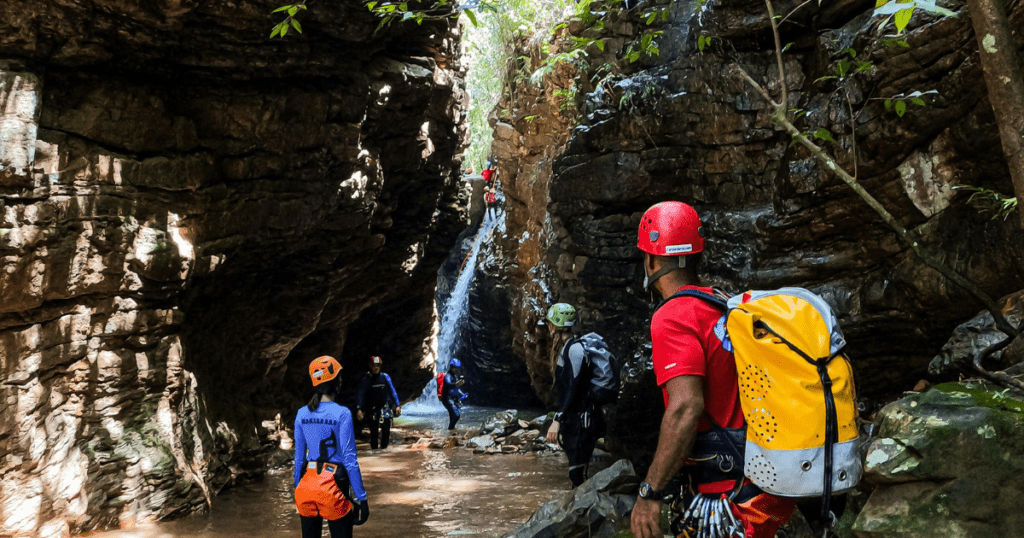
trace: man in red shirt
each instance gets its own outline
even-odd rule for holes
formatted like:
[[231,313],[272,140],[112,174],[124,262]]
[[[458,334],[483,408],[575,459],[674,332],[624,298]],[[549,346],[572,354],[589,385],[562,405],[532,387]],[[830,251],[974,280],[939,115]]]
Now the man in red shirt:
[[[665,534],[660,528],[661,503],[674,492],[669,490],[670,483],[694,455],[695,441],[702,447],[711,435],[734,433],[745,424],[739,400],[736,368],[730,344],[723,342],[724,327],[719,325],[724,313],[701,298],[681,297],[667,302],[652,316],[651,329],[653,363],[657,382],[662,390],[666,410],[662,421],[656,451],[631,516],[632,531],[637,538],[661,538]],[[712,288],[701,286],[697,271],[705,244],[700,220],[694,208],[680,202],[663,202],[652,207],[642,216],[639,228],[638,248],[644,252],[645,288],[652,287],[663,300],[681,290],[690,290],[713,294]],[[746,529],[746,538],[772,538],[779,526],[789,520],[795,501],[760,492],[754,485],[745,485],[735,500],[733,513]],[[698,492],[707,494],[730,493],[743,478],[739,472],[741,458],[734,473],[727,475],[699,474]],[[727,452],[723,461],[736,461]],[[741,438],[735,444],[742,451]]]

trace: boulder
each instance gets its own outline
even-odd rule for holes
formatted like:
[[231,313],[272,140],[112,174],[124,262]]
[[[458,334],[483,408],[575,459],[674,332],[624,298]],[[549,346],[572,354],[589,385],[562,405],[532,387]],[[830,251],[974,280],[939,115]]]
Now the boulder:
[[979,382],[943,383],[924,393],[916,393],[885,406],[878,415],[879,437],[868,446],[866,455],[865,480],[876,486],[856,520],[853,528],[859,538],[891,537],[918,538],[941,536],[968,538],[1021,535],[1024,531],[1024,513],[1019,506],[1024,494],[1024,412],[1024,398]]

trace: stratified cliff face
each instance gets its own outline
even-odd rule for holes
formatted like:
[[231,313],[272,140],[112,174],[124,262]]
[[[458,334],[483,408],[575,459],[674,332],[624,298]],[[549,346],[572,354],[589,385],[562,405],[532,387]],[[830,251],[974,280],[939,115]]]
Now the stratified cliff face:
[[[510,274],[516,351],[535,373],[551,369],[543,334],[534,325],[545,306],[560,300],[581,307],[582,329],[600,331],[626,363],[627,382],[616,432],[634,446],[648,446],[660,414],[646,346],[650,296],[641,289],[643,274],[635,241],[642,211],[661,200],[683,200],[695,206],[704,219],[708,242],[703,271],[709,282],[733,291],[797,284],[821,293],[839,311],[862,395],[880,397],[912,387],[954,327],[982,308],[969,295],[923,265],[894,235],[858,196],[771,123],[769,105],[737,75],[742,67],[777,97],[781,89],[765,7],[728,1],[710,2],[698,17],[688,2],[680,2],[664,29],[660,57],[625,67],[632,75],[611,79],[590,96],[576,128],[537,128],[550,101],[527,95],[497,108],[513,112],[498,120],[494,145],[504,190],[524,218],[510,219],[504,247],[517,266]],[[923,243],[939,248],[947,262],[996,298],[1024,287],[1022,242],[1014,219],[993,222],[952,189],[957,185],[981,186],[1007,194],[1013,192],[985,88],[969,17],[960,3],[958,18],[914,17],[904,47],[883,42],[870,2],[811,4],[804,5],[784,28],[786,80],[792,107],[808,111],[802,127],[827,129],[839,143],[827,145],[852,172],[855,148],[859,181],[905,226],[920,234]],[[600,37],[607,43],[603,55],[591,47],[592,65],[614,60],[646,24],[609,10]],[[834,80],[821,80],[847,47],[875,67],[849,80],[851,103],[836,96]],[[913,105],[901,119],[877,98],[937,89],[926,108]],[[550,389],[550,376],[535,375],[534,386],[543,394]],[[697,35],[714,35],[712,45],[698,53]],[[851,105],[857,134],[856,149],[848,137]],[[776,13],[788,14],[801,2],[779,2]],[[1024,31],[1021,6],[1014,3],[1013,23]],[[556,152],[536,139],[566,141]]]
[[307,362],[322,353],[341,357],[349,384],[363,372],[368,353],[384,355],[404,397],[430,379],[420,362],[431,327],[433,288],[437,268],[458,231],[455,155],[465,140],[461,122],[465,102],[456,29],[447,22],[399,25],[375,35],[376,21],[359,1],[327,2],[299,15],[306,33],[271,41],[274,1],[241,2],[136,0],[13,0],[0,5],[0,257],[0,535],[45,535],[137,522],[201,508],[220,487],[261,467],[261,445],[272,443],[308,393]]

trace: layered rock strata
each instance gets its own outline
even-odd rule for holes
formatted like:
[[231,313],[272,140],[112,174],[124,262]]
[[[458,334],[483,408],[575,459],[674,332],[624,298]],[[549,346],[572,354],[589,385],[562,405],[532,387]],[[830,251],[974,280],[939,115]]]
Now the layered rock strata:
[[[640,214],[655,202],[675,199],[692,203],[704,218],[708,242],[703,271],[709,282],[733,291],[793,285],[808,287],[824,296],[839,312],[863,397],[883,399],[928,376],[926,365],[957,324],[977,313],[979,303],[917,259],[856,194],[771,123],[769,104],[737,75],[740,67],[779,97],[781,88],[767,15],[763,8],[726,1],[709,3],[697,13],[689,2],[674,6],[669,23],[648,28],[664,31],[660,55],[627,62],[629,47],[649,25],[632,15],[601,10],[605,27],[597,32],[578,29],[577,36],[603,38],[605,51],[589,48],[593,65],[614,61],[627,75],[602,79],[586,98],[575,128],[537,133],[536,122],[556,120],[546,101],[529,94],[498,107],[515,115],[497,124],[494,143],[504,188],[523,217],[510,220],[503,248],[518,265],[512,273],[513,336],[541,394],[550,390],[550,361],[542,332],[534,326],[544,306],[566,300],[581,309],[582,330],[598,330],[628,365],[617,433],[630,444],[650,446],[660,414],[646,346],[651,297],[644,291],[635,235]],[[961,184],[981,187],[1013,194],[978,61],[976,40],[964,5],[954,4],[958,17],[913,16],[904,47],[884,37],[887,30],[871,17],[873,2],[803,5],[783,27],[785,79],[792,108],[801,110],[802,129],[822,130],[837,142],[824,144],[900,222],[994,298],[1024,287],[1020,231],[1013,220],[992,221],[952,188]],[[882,98],[935,89],[925,108],[914,104],[902,118],[884,106]],[[858,75],[844,77],[840,93],[833,77],[848,48],[871,67]],[[800,2],[780,2],[775,11],[788,15]],[[1012,22],[1021,30],[1021,6],[1013,5]],[[713,44],[698,52],[696,40],[711,35]],[[566,88],[566,81],[554,79],[548,88]],[[565,141],[557,150],[550,149],[549,140]],[[550,168],[536,166],[539,159],[550,159]],[[588,91],[584,76],[576,80]]]
[[431,330],[434,277],[460,221],[454,155],[462,145],[464,93],[457,53],[459,33],[447,20],[374,31],[377,22],[360,2],[330,2],[300,15],[306,33],[268,41],[276,2],[211,2],[14,0],[0,7],[0,251],[4,265],[0,283],[0,534],[53,536],[107,526],[128,525],[201,509],[223,485],[263,470],[262,445],[279,438],[308,391],[307,363],[320,353],[341,357],[348,386],[362,373],[369,353],[384,355],[401,391],[408,394],[430,377],[420,359]]

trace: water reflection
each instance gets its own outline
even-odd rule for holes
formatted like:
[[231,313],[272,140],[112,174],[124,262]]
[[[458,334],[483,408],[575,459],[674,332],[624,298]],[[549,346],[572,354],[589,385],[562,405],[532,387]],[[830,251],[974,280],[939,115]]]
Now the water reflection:
[[[359,457],[371,504],[371,515],[368,522],[354,531],[357,538],[414,537],[430,538],[451,536],[494,537],[517,528],[542,504],[569,490],[564,454],[476,455],[464,448],[414,450],[400,444],[385,450],[369,450],[367,443],[359,443]],[[274,469],[261,482],[235,487],[215,497],[211,512],[140,528],[90,534],[95,538],[226,538],[264,536],[300,538],[298,521],[293,502],[291,469]],[[471,419],[463,428],[479,427],[480,418],[494,414],[495,409],[467,408]],[[402,417],[399,426],[433,421],[432,415]],[[446,426],[447,416],[437,419]]]

